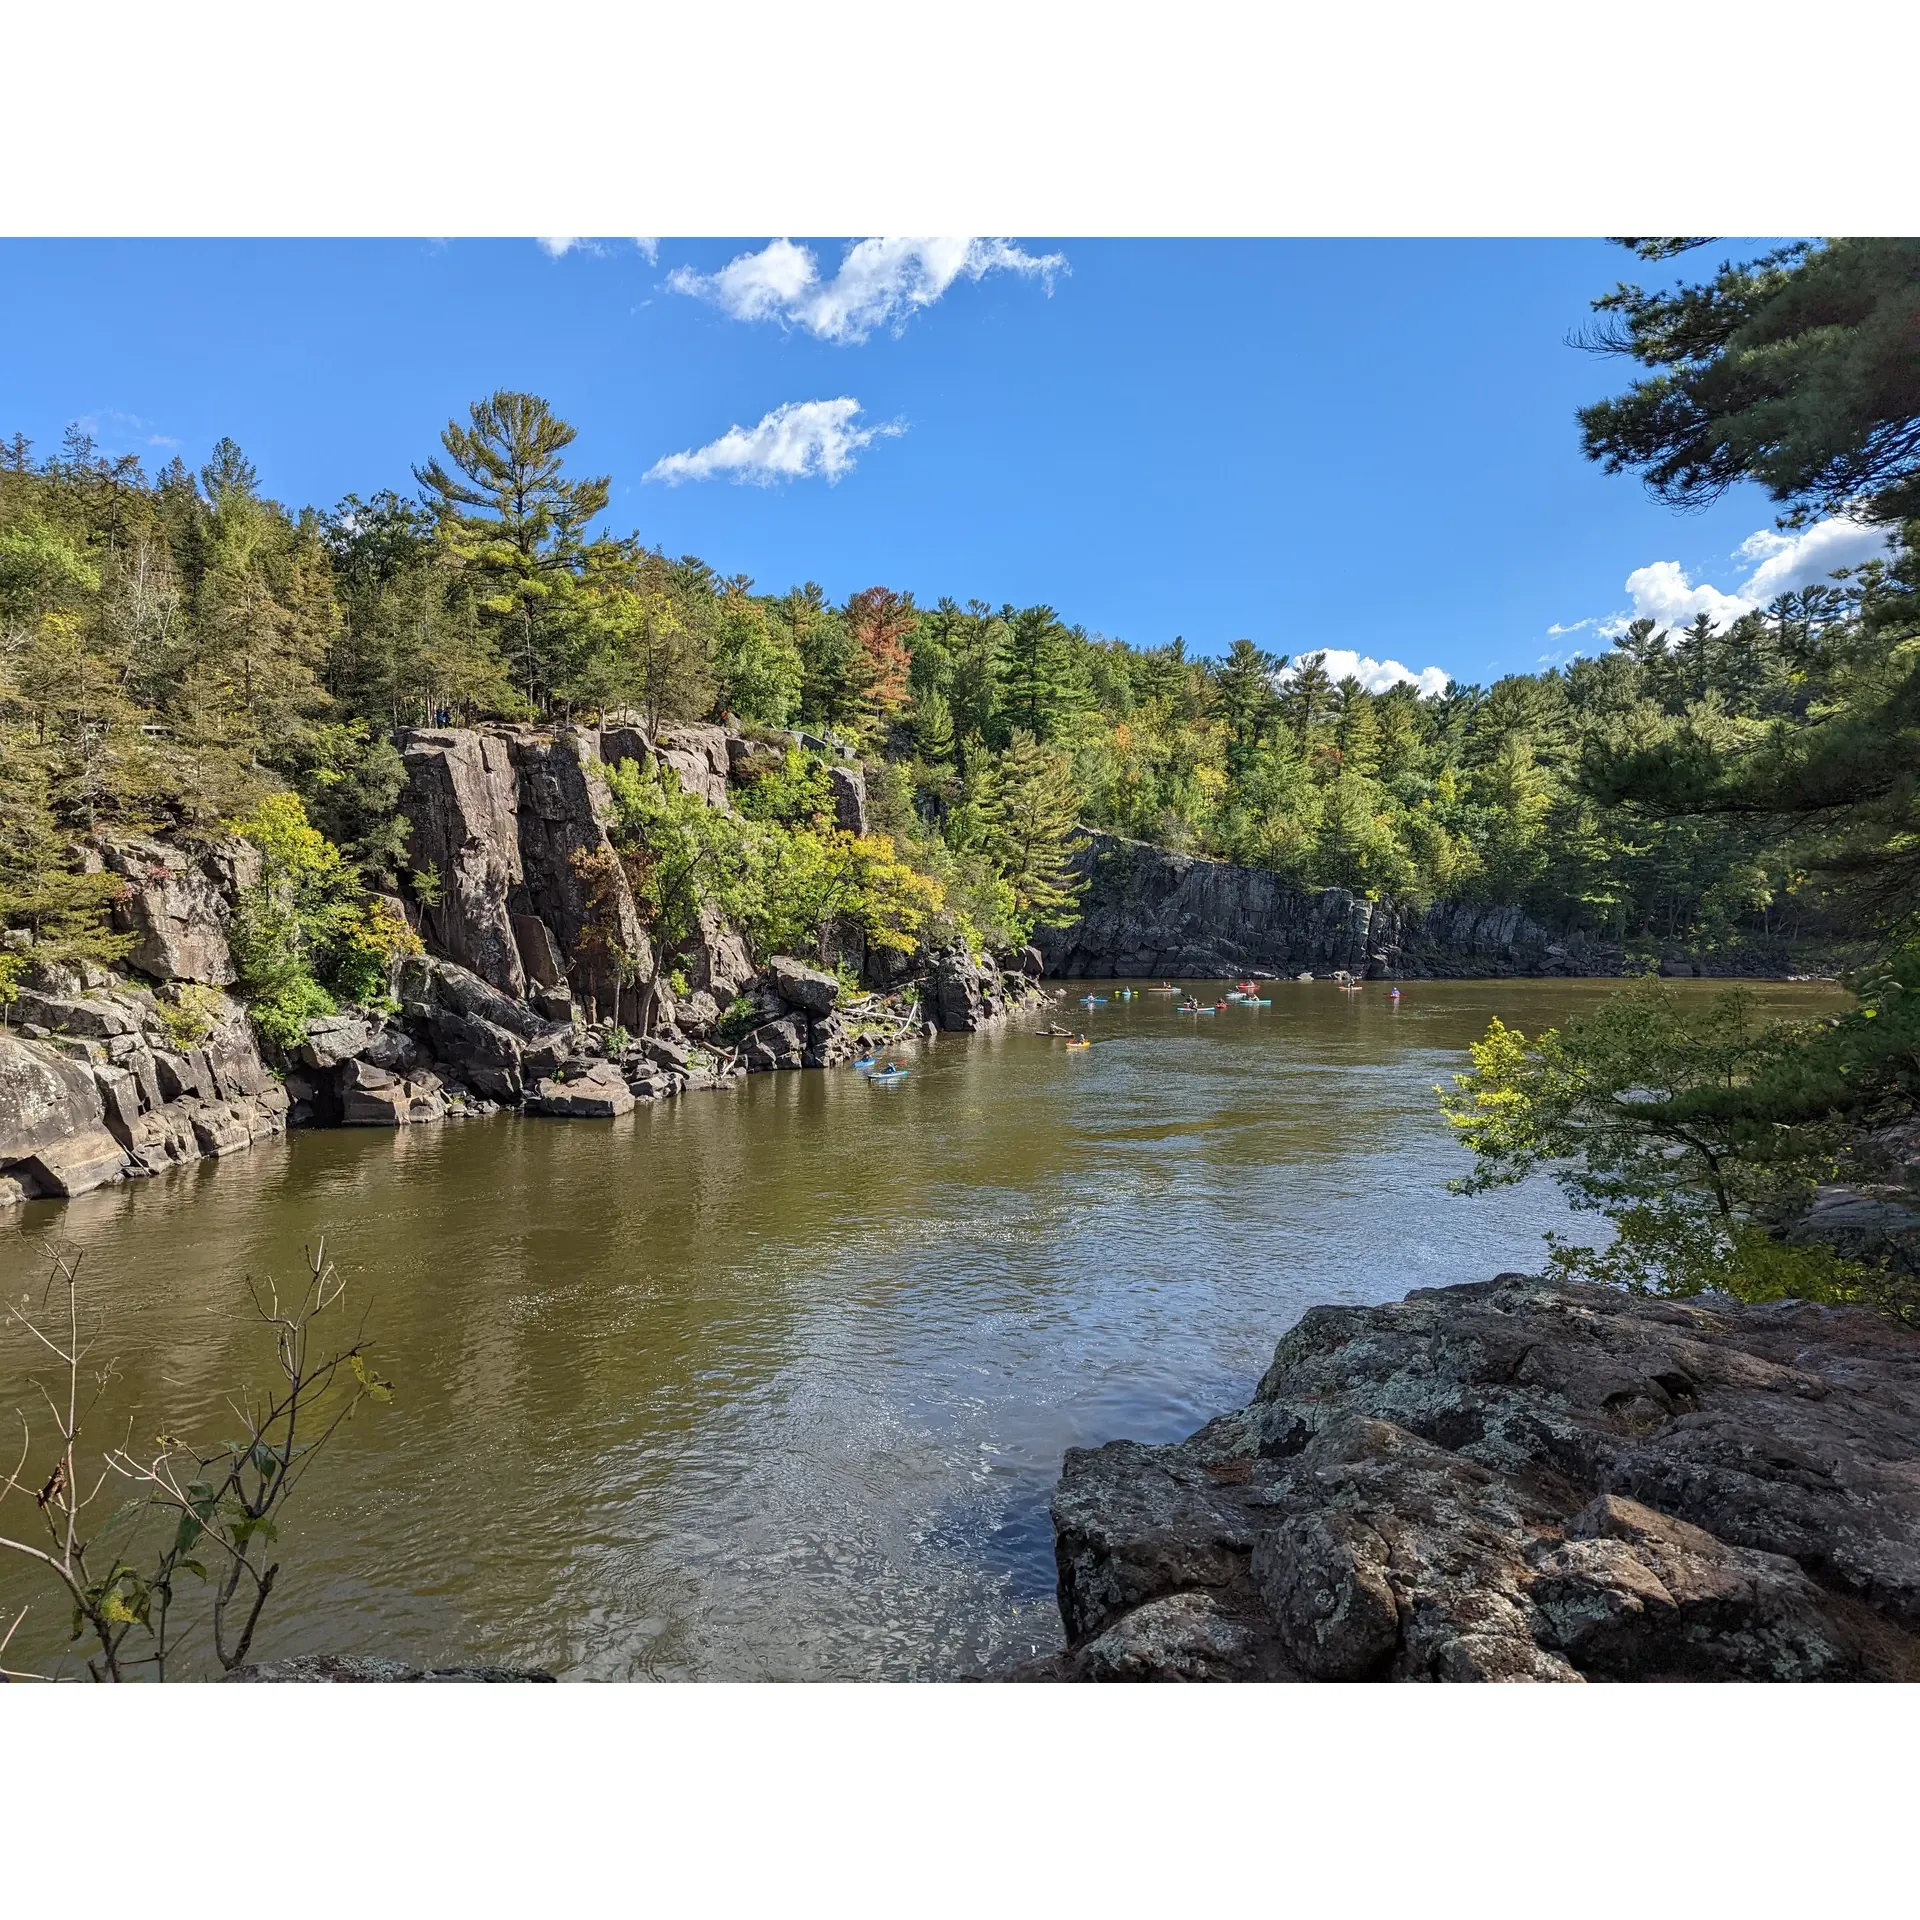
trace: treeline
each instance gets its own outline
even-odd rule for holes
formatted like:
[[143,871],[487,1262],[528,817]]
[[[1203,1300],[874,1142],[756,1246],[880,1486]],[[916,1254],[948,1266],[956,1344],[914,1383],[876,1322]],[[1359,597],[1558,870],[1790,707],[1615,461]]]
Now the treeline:
[[871,587],[836,605],[811,582],[781,594],[602,530],[610,481],[568,469],[573,430],[535,396],[498,392],[448,427],[412,486],[292,512],[266,498],[242,450],[223,440],[199,473],[104,456],[76,429],[49,459],[17,437],[0,462],[0,909],[18,922],[28,897],[86,903],[66,848],[87,829],[156,826],[209,835],[286,788],[369,885],[406,884],[397,727],[637,712],[647,724],[722,717],[753,731],[800,728],[854,745],[868,762],[876,837],[940,896],[922,915],[928,936],[1007,944],[1070,908],[1060,845],[1075,820],[1177,848],[1270,868],[1300,882],[1422,901],[1461,897],[1519,905],[1550,925],[1653,946],[1855,931],[1804,845],[1763,811],[1648,808],[1617,778],[1621,766],[1678,745],[1707,758],[1798,733],[1844,708],[1919,605],[1913,547],[1718,629],[1704,617],[1677,634],[1640,621],[1603,657],[1432,696],[1330,678],[1318,653],[1271,654],[1242,639],[1217,661],[1092,635],[1045,607],[997,607]]

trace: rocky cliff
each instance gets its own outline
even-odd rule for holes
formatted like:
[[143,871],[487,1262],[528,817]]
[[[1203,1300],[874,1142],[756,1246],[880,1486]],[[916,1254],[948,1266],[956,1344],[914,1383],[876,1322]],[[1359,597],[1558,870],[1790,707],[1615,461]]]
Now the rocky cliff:
[[1052,1509],[1067,1652],[1023,1676],[1083,1679],[1495,1680],[1920,1678],[1920,1335],[1865,1310],[1654,1300],[1506,1275],[1488,1284],[1415,1292],[1397,1306],[1313,1309],[1281,1342],[1252,1402],[1177,1445],[1069,1449]]
[[[237,889],[258,878],[257,859],[245,845],[196,853],[146,838],[98,846],[93,857],[127,882],[114,918],[136,941],[125,972],[33,966],[0,1041],[0,1205],[34,1197],[66,1197],[201,1157],[235,1152],[289,1125],[411,1126],[514,1107],[551,1117],[606,1118],[747,1072],[824,1067],[931,1030],[971,1031],[999,1021],[1034,994],[1028,959],[1006,969],[959,952],[934,954],[850,1000],[837,976],[779,955],[760,973],[738,931],[706,913],[687,954],[653,955],[610,842],[606,765],[651,756],[710,806],[728,808],[737,771],[778,750],[707,727],[664,728],[656,738],[628,724],[604,728],[425,730],[400,735],[414,900],[402,903],[430,950],[391,982],[397,1010],[350,1009],[312,1022],[288,1058],[264,1060],[241,1003],[221,989],[236,978],[226,934]],[[652,1031],[628,1035],[602,937],[609,931],[649,974],[684,965],[689,990],[679,997],[657,980]],[[864,830],[865,789],[857,766],[829,768],[841,824]]]
[[1337,889],[1305,892],[1268,871],[1197,858],[1104,834],[1088,833],[1075,851],[1074,866],[1089,881],[1077,922],[1035,935],[1050,974],[1069,977],[1232,977],[1248,973],[1347,972],[1375,977],[1471,977],[1526,974],[1617,974],[1623,969],[1619,949],[1551,934],[1516,908],[1449,902],[1418,912]]

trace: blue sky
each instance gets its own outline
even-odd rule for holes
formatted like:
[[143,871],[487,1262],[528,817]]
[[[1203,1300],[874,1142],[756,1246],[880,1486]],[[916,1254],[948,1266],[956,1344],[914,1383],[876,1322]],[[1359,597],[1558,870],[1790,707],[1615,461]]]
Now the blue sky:
[[[274,496],[297,506],[409,483],[447,419],[496,386],[535,389],[577,426],[580,467],[614,478],[609,525],[778,590],[811,577],[836,597],[878,582],[934,598],[1048,603],[1089,628],[1147,645],[1180,635],[1210,654],[1243,634],[1284,653],[1329,648],[1477,681],[1597,645],[1604,622],[1627,611],[1723,613],[1861,555],[1862,535],[1841,525],[1788,545],[1757,489],[1683,517],[1580,458],[1574,407],[1623,383],[1626,367],[1568,347],[1591,299],[1635,264],[1601,241],[1082,241],[1030,237],[951,243],[812,241],[0,242],[0,434],[22,430],[51,452],[69,420],[87,421],[104,447],[198,463],[223,432],[242,443]],[[1708,269],[1730,246],[1678,263]]]

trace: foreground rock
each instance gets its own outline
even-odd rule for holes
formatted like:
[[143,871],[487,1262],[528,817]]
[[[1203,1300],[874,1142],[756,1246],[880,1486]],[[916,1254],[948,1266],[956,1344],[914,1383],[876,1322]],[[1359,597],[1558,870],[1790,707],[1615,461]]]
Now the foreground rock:
[[1251,1405],[1174,1446],[1070,1449],[1052,1507],[1067,1652],[1023,1677],[1212,1680],[1844,1679],[1920,1677],[1920,1336],[1865,1310],[1650,1300],[1506,1275],[1490,1284],[1416,1292],[1394,1307],[1313,1309],[1281,1342]]

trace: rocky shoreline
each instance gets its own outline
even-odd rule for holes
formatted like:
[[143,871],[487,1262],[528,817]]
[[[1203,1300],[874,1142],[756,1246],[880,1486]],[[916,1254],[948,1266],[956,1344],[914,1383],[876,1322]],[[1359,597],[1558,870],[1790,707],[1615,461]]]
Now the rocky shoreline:
[[1653,1299],[1505,1274],[1490,1283],[1413,1292],[1395,1306],[1313,1309],[1281,1341],[1251,1403],[1171,1447],[1124,1442],[1068,1451],[1052,1509],[1066,1650],[1010,1677],[1059,1680],[1803,1680],[1920,1678],[1920,1334],[1862,1309]]
[[[439,876],[432,902],[391,898],[428,950],[398,967],[386,1009],[351,1008],[307,1023],[299,1044],[282,1057],[264,1053],[240,999],[227,934],[239,891],[258,880],[258,859],[244,843],[193,849],[143,837],[103,841],[87,849],[89,863],[123,878],[114,924],[135,942],[122,969],[29,964],[0,1038],[0,1205],[74,1195],[246,1149],[293,1126],[415,1126],[513,1109],[554,1118],[606,1118],[755,1072],[833,1067],[871,1048],[992,1026],[1038,998],[1039,956],[933,952],[909,967],[896,954],[841,954],[864,987],[787,955],[756,968],[738,932],[707,914],[684,954],[652,954],[617,863],[605,863],[623,947],[640,958],[653,1012],[645,1034],[620,1027],[621,988],[588,931],[592,913],[576,858],[610,848],[605,763],[649,755],[710,806],[729,807],[732,778],[774,748],[710,727],[622,727],[445,729],[401,735],[412,861]],[[842,827],[865,832],[865,788],[857,765],[827,769]]]
[[1674,977],[1829,977],[1841,970],[1831,954],[1811,964],[1786,943],[1706,955],[1675,946],[1641,953],[1584,933],[1559,933],[1535,923],[1520,907],[1445,900],[1423,908],[1390,899],[1375,901],[1341,888],[1305,891],[1272,872],[1176,852],[1102,832],[1086,831],[1074,855],[1074,869],[1087,882],[1079,920],[1035,935],[1048,975],[1076,978],[1230,978],[1344,971],[1356,978],[1616,977],[1651,966]]

